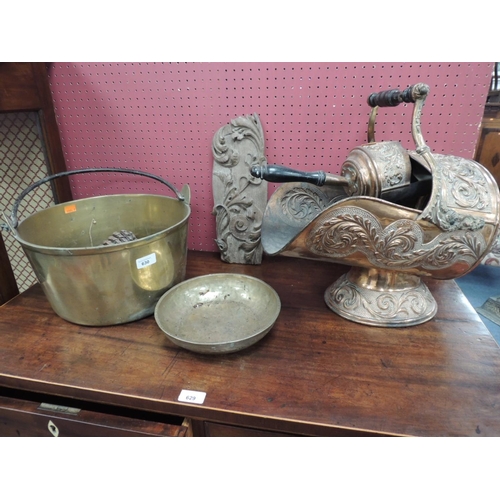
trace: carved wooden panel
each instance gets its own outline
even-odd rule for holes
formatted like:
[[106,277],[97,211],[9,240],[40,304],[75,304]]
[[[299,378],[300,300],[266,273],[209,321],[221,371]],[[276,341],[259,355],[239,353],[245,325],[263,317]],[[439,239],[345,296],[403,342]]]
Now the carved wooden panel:
[[254,178],[250,172],[252,165],[263,165],[267,162],[264,153],[265,145],[263,129],[258,114],[237,117],[220,129],[213,138],[212,150],[214,159],[213,170],[213,186],[214,206],[213,213],[216,218],[216,242],[221,254],[221,259],[229,263],[252,264],[260,264],[262,259],[261,228],[263,215],[267,200],[267,182]]

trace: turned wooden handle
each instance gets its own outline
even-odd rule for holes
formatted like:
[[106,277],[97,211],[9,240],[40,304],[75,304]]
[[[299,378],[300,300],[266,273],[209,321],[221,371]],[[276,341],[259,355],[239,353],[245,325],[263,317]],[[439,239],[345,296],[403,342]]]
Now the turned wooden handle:
[[326,174],[324,171],[304,172],[291,169],[287,167],[276,165],[267,165],[263,166],[253,166],[251,169],[252,176],[271,182],[283,183],[290,182],[305,182],[314,184],[318,186],[324,186],[326,179]]
[[414,103],[419,99],[424,99],[430,88],[425,84],[420,84],[420,83],[409,87],[401,92],[399,89],[394,89],[373,93],[368,98],[368,104],[372,107],[392,107],[397,106],[403,102],[408,103]]

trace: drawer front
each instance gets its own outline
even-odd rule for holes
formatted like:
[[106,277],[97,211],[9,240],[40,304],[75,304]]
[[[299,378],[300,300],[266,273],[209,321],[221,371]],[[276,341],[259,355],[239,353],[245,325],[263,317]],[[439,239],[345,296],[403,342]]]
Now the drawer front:
[[143,436],[184,437],[187,433],[187,427],[183,425],[177,425],[134,418],[113,414],[103,413],[64,406],[47,404],[11,398],[0,396],[0,436],[51,437],[92,437],[107,436],[112,437]]
[[241,427],[210,422],[204,422],[205,436],[210,437],[278,437],[293,436],[290,434],[281,433],[277,432]]

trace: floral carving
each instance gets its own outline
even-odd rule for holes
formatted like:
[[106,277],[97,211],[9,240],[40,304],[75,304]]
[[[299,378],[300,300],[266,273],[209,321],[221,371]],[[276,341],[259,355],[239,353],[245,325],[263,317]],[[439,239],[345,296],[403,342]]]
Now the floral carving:
[[249,116],[238,117],[220,129],[214,136],[212,150],[214,159],[213,178],[214,204],[213,214],[216,218],[217,244],[220,251],[222,260],[232,263],[260,264],[262,258],[261,229],[263,213],[267,199],[267,184],[250,175],[251,166],[265,164],[263,130],[257,114]]
[[216,217],[217,237],[216,242],[221,253],[222,260],[229,261],[228,253],[230,240],[236,241],[245,258],[245,263],[255,264],[260,263],[262,254],[260,249],[262,217],[262,211],[256,207],[252,198],[247,197],[245,191],[249,185],[255,183],[251,180],[243,177],[239,179],[239,186],[235,185],[231,175],[225,175],[221,173],[214,173],[224,184],[224,195],[222,203],[215,205],[213,212]]

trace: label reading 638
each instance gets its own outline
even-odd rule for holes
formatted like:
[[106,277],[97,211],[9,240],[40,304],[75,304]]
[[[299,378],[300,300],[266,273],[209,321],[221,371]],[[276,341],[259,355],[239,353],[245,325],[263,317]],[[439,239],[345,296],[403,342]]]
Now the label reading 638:
[[137,269],[141,269],[156,263],[156,255],[157,254],[153,253],[138,259],[136,259],[136,263]]

